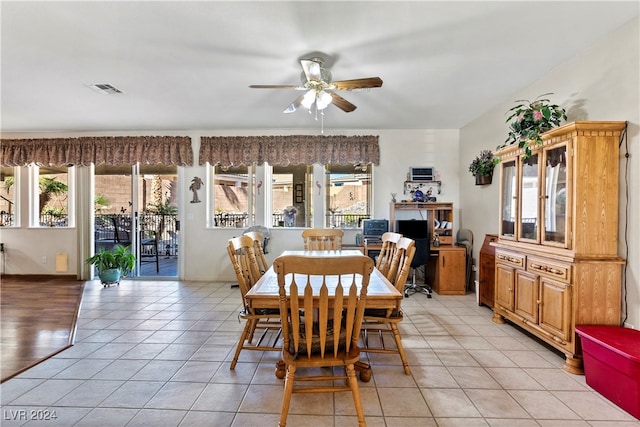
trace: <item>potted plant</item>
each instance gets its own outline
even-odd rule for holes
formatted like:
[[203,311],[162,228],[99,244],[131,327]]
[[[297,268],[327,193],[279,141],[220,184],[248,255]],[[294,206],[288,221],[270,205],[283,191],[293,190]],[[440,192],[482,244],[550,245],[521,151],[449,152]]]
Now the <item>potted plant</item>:
[[566,111],[562,108],[555,104],[551,104],[550,100],[542,97],[553,94],[547,93],[537,97],[534,101],[524,100],[517,100],[517,105],[510,109],[507,113],[509,115],[505,122],[509,124],[509,133],[504,145],[518,144],[520,148],[525,148],[525,158],[531,156],[531,150],[528,143],[532,141],[538,144],[542,144],[541,134],[555,127],[559,126],[562,120],[567,120]]
[[112,249],[106,250],[102,248],[96,253],[85,261],[89,264],[95,265],[101,282],[105,287],[114,283],[119,285],[120,279],[130,273],[134,268],[136,259],[134,254],[129,251],[130,246],[115,245]]
[[494,157],[492,152],[489,150],[482,150],[478,156],[473,160],[469,167],[469,170],[476,179],[476,185],[490,184],[492,180],[493,171],[499,160],[498,158]]

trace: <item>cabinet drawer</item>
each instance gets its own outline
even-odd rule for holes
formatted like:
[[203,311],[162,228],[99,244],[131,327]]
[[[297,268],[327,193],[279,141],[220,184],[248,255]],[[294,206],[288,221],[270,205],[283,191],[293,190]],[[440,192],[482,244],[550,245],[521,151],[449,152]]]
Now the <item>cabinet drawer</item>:
[[500,250],[496,250],[495,256],[496,262],[500,262],[504,264],[507,264],[514,267],[525,268],[525,256],[521,254],[504,251]]
[[443,235],[439,236],[440,245],[449,245],[453,244],[453,238],[452,236]]
[[529,257],[527,260],[527,271],[547,277],[553,278],[565,282],[570,282],[571,277],[570,276],[571,269],[570,265],[561,263],[552,262],[543,258]]

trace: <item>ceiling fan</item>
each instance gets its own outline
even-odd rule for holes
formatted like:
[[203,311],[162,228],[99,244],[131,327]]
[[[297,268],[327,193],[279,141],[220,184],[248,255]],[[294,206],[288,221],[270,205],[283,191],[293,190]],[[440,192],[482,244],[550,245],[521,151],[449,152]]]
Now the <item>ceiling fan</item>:
[[347,90],[369,89],[383,86],[383,81],[378,77],[373,77],[349,80],[335,81],[331,81],[331,73],[323,67],[324,62],[321,58],[313,57],[313,58],[300,60],[303,71],[301,75],[302,86],[286,85],[250,85],[250,88],[269,89],[289,89],[302,91],[306,91],[284,109],[283,113],[291,113],[297,110],[300,104],[310,110],[315,105],[316,111],[325,109],[328,105],[333,104],[337,107],[346,112],[353,112],[357,107],[336,93],[334,91]]

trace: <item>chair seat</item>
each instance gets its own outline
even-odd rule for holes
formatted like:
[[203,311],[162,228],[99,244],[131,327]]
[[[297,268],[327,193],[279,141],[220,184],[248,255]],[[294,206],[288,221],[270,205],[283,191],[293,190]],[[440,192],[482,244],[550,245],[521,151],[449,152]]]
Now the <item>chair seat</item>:
[[371,309],[365,309],[364,316],[366,318],[374,317],[379,318],[402,318],[403,314],[401,310],[395,309],[392,310],[391,314],[387,317],[387,309],[377,308],[373,308]]
[[[314,323],[313,328],[313,332],[311,344],[311,354],[319,354],[321,349],[319,333],[319,327],[317,323]],[[300,333],[300,343],[298,353],[303,355],[307,353],[307,345],[305,333],[303,329]],[[344,327],[341,326],[338,344],[338,350],[343,351],[346,346],[346,331]],[[288,351],[292,354],[296,353],[294,345],[294,339],[291,326],[289,329],[289,335],[290,343]],[[333,340],[327,340],[325,347],[325,352],[334,352],[334,345]],[[333,321],[329,319],[327,327],[327,335],[332,336],[334,333]]]
[[262,316],[269,316],[271,315],[277,317],[281,314],[280,313],[279,309],[269,308],[256,308],[253,310],[253,314],[246,309],[241,311],[240,315],[245,316],[249,316],[253,315]]
[[[297,367],[318,367],[318,362],[322,361],[321,365],[324,367],[343,366],[346,364],[354,364],[360,360],[360,349],[352,347],[348,354],[343,350],[339,350],[337,357],[323,358],[321,357],[319,352],[312,354],[310,358],[305,354],[293,354],[287,351],[282,351],[283,361],[285,364],[289,364],[294,361]],[[297,378],[300,380],[304,381],[304,378]]]

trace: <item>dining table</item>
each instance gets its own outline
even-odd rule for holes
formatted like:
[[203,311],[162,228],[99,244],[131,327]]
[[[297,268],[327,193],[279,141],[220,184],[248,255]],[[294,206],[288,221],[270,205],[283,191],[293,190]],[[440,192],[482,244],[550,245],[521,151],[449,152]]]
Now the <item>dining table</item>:
[[[370,276],[369,283],[367,290],[366,308],[399,309],[403,298],[402,294],[394,286],[378,269],[374,268]],[[247,304],[251,307],[258,308],[279,308],[279,289],[277,275],[272,265],[251,288],[245,296]],[[366,256],[359,250],[348,250],[309,251],[299,250],[284,250],[280,256],[293,255],[315,258],[329,258],[347,256]],[[371,377],[371,368],[367,363],[357,362],[356,369],[360,375],[360,379],[365,382],[369,381]],[[276,368],[276,376],[281,379],[285,377],[285,369],[284,362],[278,361]],[[334,290],[329,286],[329,292]]]

